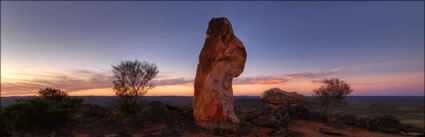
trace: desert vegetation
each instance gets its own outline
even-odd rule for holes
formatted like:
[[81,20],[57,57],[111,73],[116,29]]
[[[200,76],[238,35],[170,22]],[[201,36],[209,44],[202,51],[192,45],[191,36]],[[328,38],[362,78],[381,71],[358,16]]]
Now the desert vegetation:
[[349,84],[348,84],[344,81],[340,80],[337,78],[333,78],[331,79],[324,79],[322,82],[326,85],[324,85],[318,89],[313,90],[313,99],[315,102],[319,107],[322,114],[322,115],[326,115],[327,109],[328,111],[329,106],[336,105],[340,105],[345,103],[344,98],[352,92],[353,92],[353,88],[352,90]]
[[152,79],[155,78],[159,71],[157,66],[153,63],[149,63],[145,61],[141,62],[137,60],[132,61],[122,61],[119,65],[113,66],[114,79],[113,83],[115,94],[120,97],[119,102],[119,108],[120,114],[125,115],[137,112],[137,108],[144,107],[139,104],[139,97],[143,96],[151,89],[155,87],[154,83],[151,82]]
[[67,96],[67,93],[63,91],[59,90],[61,89],[50,88],[46,88],[44,89],[40,89],[38,93],[39,94],[37,95],[42,97],[46,100],[52,103],[55,103],[63,101]]
[[69,116],[70,108],[75,105],[83,102],[83,99],[71,97],[67,96],[66,92],[59,90],[61,89],[48,88],[40,89],[38,96],[31,97],[27,99],[20,99],[15,101],[17,103],[11,104],[6,107],[1,111],[1,115],[5,117],[11,128],[19,130],[23,129],[34,128],[51,128],[62,124],[73,119]]
[[[110,135],[125,136],[137,135],[152,136],[181,136],[185,135],[200,136],[280,136],[327,136],[323,134],[331,132],[343,134],[346,136],[355,136],[394,137],[404,135],[416,136],[422,133],[421,128],[410,127],[401,123],[397,124],[397,120],[390,116],[384,116],[384,112],[391,112],[391,109],[383,109],[384,106],[392,105],[394,109],[406,106],[403,102],[410,100],[410,107],[416,106],[423,109],[423,104],[408,98],[404,99],[399,97],[395,97],[391,99],[372,97],[346,97],[347,104],[330,106],[327,113],[328,121],[324,122],[319,119],[321,114],[319,109],[310,108],[304,104],[300,104],[276,111],[269,107],[268,104],[261,101],[256,97],[249,97],[235,96],[236,114],[241,121],[240,126],[240,131],[235,132],[225,131],[210,132],[196,126],[193,120],[192,111],[192,97],[157,97],[147,96],[145,105],[151,108],[150,111],[139,111],[124,117],[120,117],[114,113],[110,107],[118,97],[83,97],[88,104],[79,104],[72,108],[68,109],[71,114],[69,121],[52,127],[40,128],[47,131],[40,132],[35,128],[29,128],[22,130],[11,132],[15,136],[19,135],[44,136],[50,136],[54,133],[58,136],[73,136],[77,135],[100,136]],[[282,114],[288,114],[289,118],[288,121],[282,121],[282,125],[266,125],[272,123],[269,119],[274,120],[272,114],[276,116]],[[400,131],[392,131],[382,125],[395,125],[400,126],[392,129],[403,129]],[[397,110],[400,112],[390,114],[407,114],[407,111]],[[254,119],[263,119],[264,123],[257,123],[261,121]],[[423,113],[423,111],[418,111],[415,113]],[[321,133],[318,129],[323,128]],[[365,114],[371,114],[365,117]]]

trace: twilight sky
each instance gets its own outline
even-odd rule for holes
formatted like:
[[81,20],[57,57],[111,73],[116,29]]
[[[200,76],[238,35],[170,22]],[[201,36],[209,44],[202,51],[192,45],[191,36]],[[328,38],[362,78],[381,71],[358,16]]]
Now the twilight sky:
[[155,81],[159,85],[146,95],[176,95],[193,96],[193,83],[199,54],[205,39],[208,22],[213,17],[226,17],[231,21],[235,34],[245,45],[248,55],[245,69],[241,76],[233,81],[234,95],[260,95],[262,91],[274,87],[311,96],[311,90],[321,86],[320,80],[327,78],[339,78],[350,84],[354,90],[353,95],[369,96],[382,95],[424,95],[424,1],[402,1],[374,2],[370,1],[344,2],[277,1],[273,2],[195,2],[137,2],[97,1],[87,2],[75,1],[61,2],[45,1],[33,2],[23,1],[17,2],[1,1],[1,96],[34,95],[39,88],[54,87],[68,91],[70,95],[113,95],[111,64],[117,64],[122,60],[143,60],[156,63],[160,72]]

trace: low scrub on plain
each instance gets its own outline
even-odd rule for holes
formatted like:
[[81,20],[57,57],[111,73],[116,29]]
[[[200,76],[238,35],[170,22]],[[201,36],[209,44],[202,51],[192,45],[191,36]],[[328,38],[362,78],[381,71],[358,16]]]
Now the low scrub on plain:
[[[64,123],[70,120],[69,113],[71,106],[82,103],[84,99],[76,98],[72,98],[65,95],[63,96],[49,95],[50,96],[33,97],[23,100],[17,100],[17,103],[11,104],[4,108],[1,112],[2,116],[6,118],[11,127],[15,129],[38,128],[47,128],[56,126]],[[63,95],[63,92],[55,92],[60,93]]]

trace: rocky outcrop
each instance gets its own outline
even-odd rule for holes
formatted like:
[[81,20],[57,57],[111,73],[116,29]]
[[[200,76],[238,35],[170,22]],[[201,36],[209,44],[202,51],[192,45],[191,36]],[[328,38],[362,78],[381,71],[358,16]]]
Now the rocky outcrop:
[[[250,122],[256,125],[264,127],[274,128],[278,129],[279,127],[283,127],[287,126],[290,121],[293,120],[293,119],[289,112],[288,113],[288,109],[284,107],[274,108],[270,106],[266,106],[266,107],[261,108],[253,112],[255,116],[256,117],[251,118]],[[245,119],[243,120],[247,120],[249,119]]]
[[282,90],[278,88],[274,88],[264,91],[260,97],[260,100],[264,102],[276,105],[279,105],[288,106],[292,104],[296,104],[302,102],[303,102],[306,100],[304,96],[295,92],[287,92]]
[[207,128],[215,128],[228,129],[239,125],[239,120],[236,116],[234,110],[234,105],[232,83],[233,78],[238,77],[243,72],[247,56],[246,51],[241,41],[234,35],[231,24],[227,18],[213,18],[209,23],[205,43],[199,56],[199,65],[198,63],[194,87],[194,94],[193,113],[198,125]]
[[239,112],[238,115],[241,121],[248,122],[257,126],[273,128],[277,129],[281,127],[285,127],[287,126],[292,122],[296,120],[307,120],[311,121],[322,122],[321,119],[323,118],[321,114],[317,112],[313,112],[311,111],[303,105],[297,105],[286,107],[288,106],[280,106],[276,108],[270,105],[269,105],[259,108],[254,111],[246,112]]

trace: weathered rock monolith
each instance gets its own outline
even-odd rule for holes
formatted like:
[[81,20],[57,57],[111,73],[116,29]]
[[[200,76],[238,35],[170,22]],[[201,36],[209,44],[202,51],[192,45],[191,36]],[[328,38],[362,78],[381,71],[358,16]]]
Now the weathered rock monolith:
[[205,42],[199,56],[199,65],[198,63],[194,87],[194,94],[193,111],[194,117],[198,125],[206,128],[213,129],[217,128],[222,129],[229,129],[237,127],[240,121],[235,114],[233,97],[232,82],[233,78],[238,77],[244,70],[247,54],[242,42],[234,35],[231,24],[227,18],[213,18],[209,23]]

